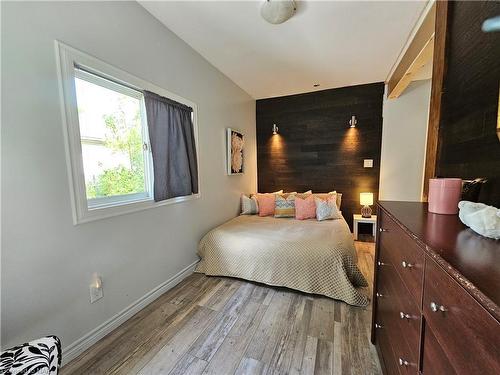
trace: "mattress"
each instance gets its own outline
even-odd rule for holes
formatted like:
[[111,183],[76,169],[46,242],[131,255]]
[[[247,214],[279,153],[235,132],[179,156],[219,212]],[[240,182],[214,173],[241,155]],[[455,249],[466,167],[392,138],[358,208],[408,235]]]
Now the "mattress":
[[335,299],[341,300],[351,305],[364,306],[368,305],[368,297],[358,288],[367,286],[367,282],[357,266],[357,258],[353,239],[348,226],[344,219],[322,221],[310,220],[302,220],[268,217],[260,217],[256,215],[242,215],[231,220],[212,230],[203,237],[199,244],[198,254],[201,258],[195,271],[208,275],[234,277],[262,283],[269,285],[286,287],[308,293],[323,295]]

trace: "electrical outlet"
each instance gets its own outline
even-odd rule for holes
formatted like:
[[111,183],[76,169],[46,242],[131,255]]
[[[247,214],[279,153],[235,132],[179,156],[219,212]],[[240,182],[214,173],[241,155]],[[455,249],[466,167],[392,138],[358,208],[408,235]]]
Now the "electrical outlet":
[[364,159],[364,168],[372,168],[373,166],[373,159]]
[[98,276],[94,276],[94,280],[93,281],[90,285],[90,303],[94,303],[103,298],[103,294],[102,281],[100,277]]

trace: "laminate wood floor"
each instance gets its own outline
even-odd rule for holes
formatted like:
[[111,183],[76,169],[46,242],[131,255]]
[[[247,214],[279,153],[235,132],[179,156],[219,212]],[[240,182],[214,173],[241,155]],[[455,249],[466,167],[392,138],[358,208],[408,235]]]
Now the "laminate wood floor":
[[[322,296],[313,296],[283,288],[270,287],[260,284],[234,279],[193,274],[149,305],[67,365],[62,368],[62,375],[77,374],[214,374],[218,375],[233,374],[380,374],[381,370],[375,349],[370,343],[371,306],[364,308],[354,307]],[[370,282],[367,293],[372,293],[374,243],[356,242],[359,267]]]

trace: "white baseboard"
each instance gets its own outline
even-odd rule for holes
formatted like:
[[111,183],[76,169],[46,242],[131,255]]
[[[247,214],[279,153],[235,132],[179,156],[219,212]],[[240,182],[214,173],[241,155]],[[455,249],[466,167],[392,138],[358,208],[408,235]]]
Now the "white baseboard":
[[143,296],[96,328],[91,331],[62,350],[63,355],[62,364],[66,364],[82,353],[87,349],[119,326],[149,304],[182,281],[183,279],[192,274],[198,261],[195,261],[168,280],[164,282]]

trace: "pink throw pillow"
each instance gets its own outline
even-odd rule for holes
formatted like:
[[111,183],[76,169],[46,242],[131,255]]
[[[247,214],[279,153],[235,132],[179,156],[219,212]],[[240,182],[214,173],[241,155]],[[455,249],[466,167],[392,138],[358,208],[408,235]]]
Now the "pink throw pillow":
[[316,208],[315,199],[313,195],[311,195],[304,199],[297,196],[295,199],[295,219],[302,220],[316,218]]
[[273,194],[257,194],[257,197],[259,209],[259,216],[274,216],[275,210],[275,195]]

